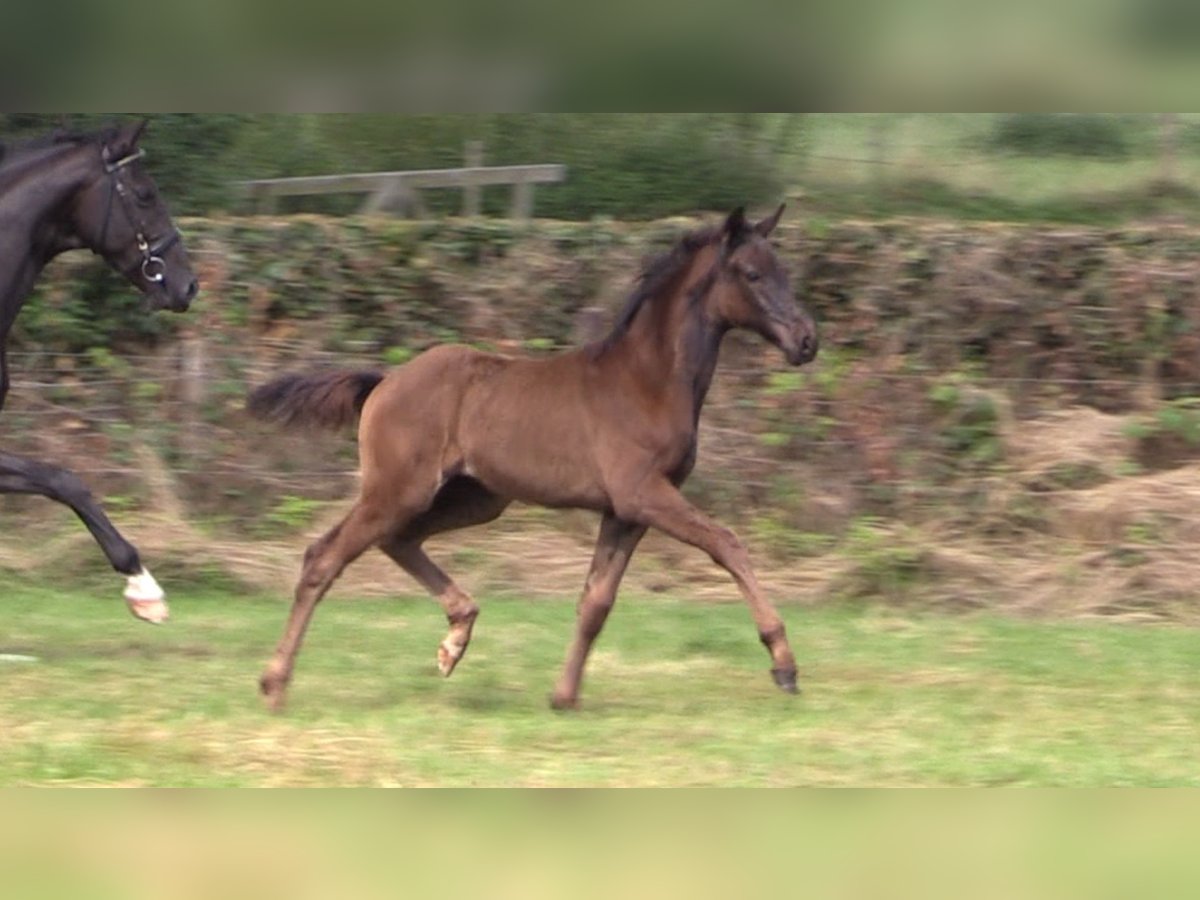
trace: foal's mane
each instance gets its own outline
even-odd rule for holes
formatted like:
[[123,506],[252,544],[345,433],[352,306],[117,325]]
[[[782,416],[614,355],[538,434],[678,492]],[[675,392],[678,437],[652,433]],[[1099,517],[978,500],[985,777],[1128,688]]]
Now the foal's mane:
[[590,346],[594,357],[605,352],[627,332],[640,309],[667,289],[687,268],[698,251],[717,242],[723,235],[723,226],[710,226],[687,233],[669,250],[652,257],[644,266],[637,279],[637,285],[625,304],[609,334]]

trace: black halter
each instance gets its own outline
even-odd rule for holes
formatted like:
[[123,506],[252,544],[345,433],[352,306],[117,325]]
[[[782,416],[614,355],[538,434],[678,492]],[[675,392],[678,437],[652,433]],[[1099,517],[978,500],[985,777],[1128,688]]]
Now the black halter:
[[128,189],[120,176],[122,169],[145,155],[145,151],[140,148],[128,155],[114,161],[110,159],[108,148],[104,147],[101,154],[106,173],[110,178],[110,188],[107,199],[104,219],[98,246],[104,247],[112,211],[114,195],[119,198],[128,222],[135,232],[138,249],[142,256],[140,263],[135,263],[123,270],[123,274],[130,275],[140,267],[141,276],[149,282],[164,282],[167,267],[162,255],[182,238],[173,225],[170,232],[151,243],[146,238],[146,227],[128,195]]

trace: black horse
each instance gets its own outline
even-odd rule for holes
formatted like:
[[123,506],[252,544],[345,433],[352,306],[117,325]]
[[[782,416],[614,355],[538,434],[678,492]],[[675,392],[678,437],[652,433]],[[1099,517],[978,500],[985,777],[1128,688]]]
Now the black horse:
[[[143,164],[139,140],[146,123],[142,121],[91,134],[58,134],[0,148],[0,410],[9,386],[5,346],[12,326],[39,273],[51,259],[66,250],[90,248],[144,293],[153,308],[186,311],[199,289],[179,233]],[[39,494],[71,507],[90,531],[115,569],[129,578],[124,596],[134,616],[157,623],[167,619],[167,609],[161,588],[142,564],[137,549],[119,533],[77,475],[65,469],[33,459],[0,452],[0,493]]]

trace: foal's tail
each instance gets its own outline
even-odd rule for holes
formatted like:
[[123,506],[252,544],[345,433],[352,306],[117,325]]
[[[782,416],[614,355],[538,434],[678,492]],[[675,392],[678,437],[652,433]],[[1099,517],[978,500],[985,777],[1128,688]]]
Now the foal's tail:
[[385,377],[381,372],[361,370],[357,371],[338,370],[318,373],[284,375],[253,390],[247,399],[247,409],[255,417],[288,426],[308,425],[338,430],[356,422],[367,397]]

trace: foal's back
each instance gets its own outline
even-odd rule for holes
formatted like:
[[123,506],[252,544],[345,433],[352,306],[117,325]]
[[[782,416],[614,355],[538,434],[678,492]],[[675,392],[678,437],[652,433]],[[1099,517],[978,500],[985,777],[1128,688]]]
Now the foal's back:
[[404,477],[435,478],[440,483],[460,473],[474,477],[500,496],[543,505],[605,508],[607,500],[596,455],[589,399],[595,364],[581,349],[541,359],[512,358],[460,345],[440,345],[393,370],[369,396],[362,410],[359,438],[365,488],[375,477],[390,482]]

